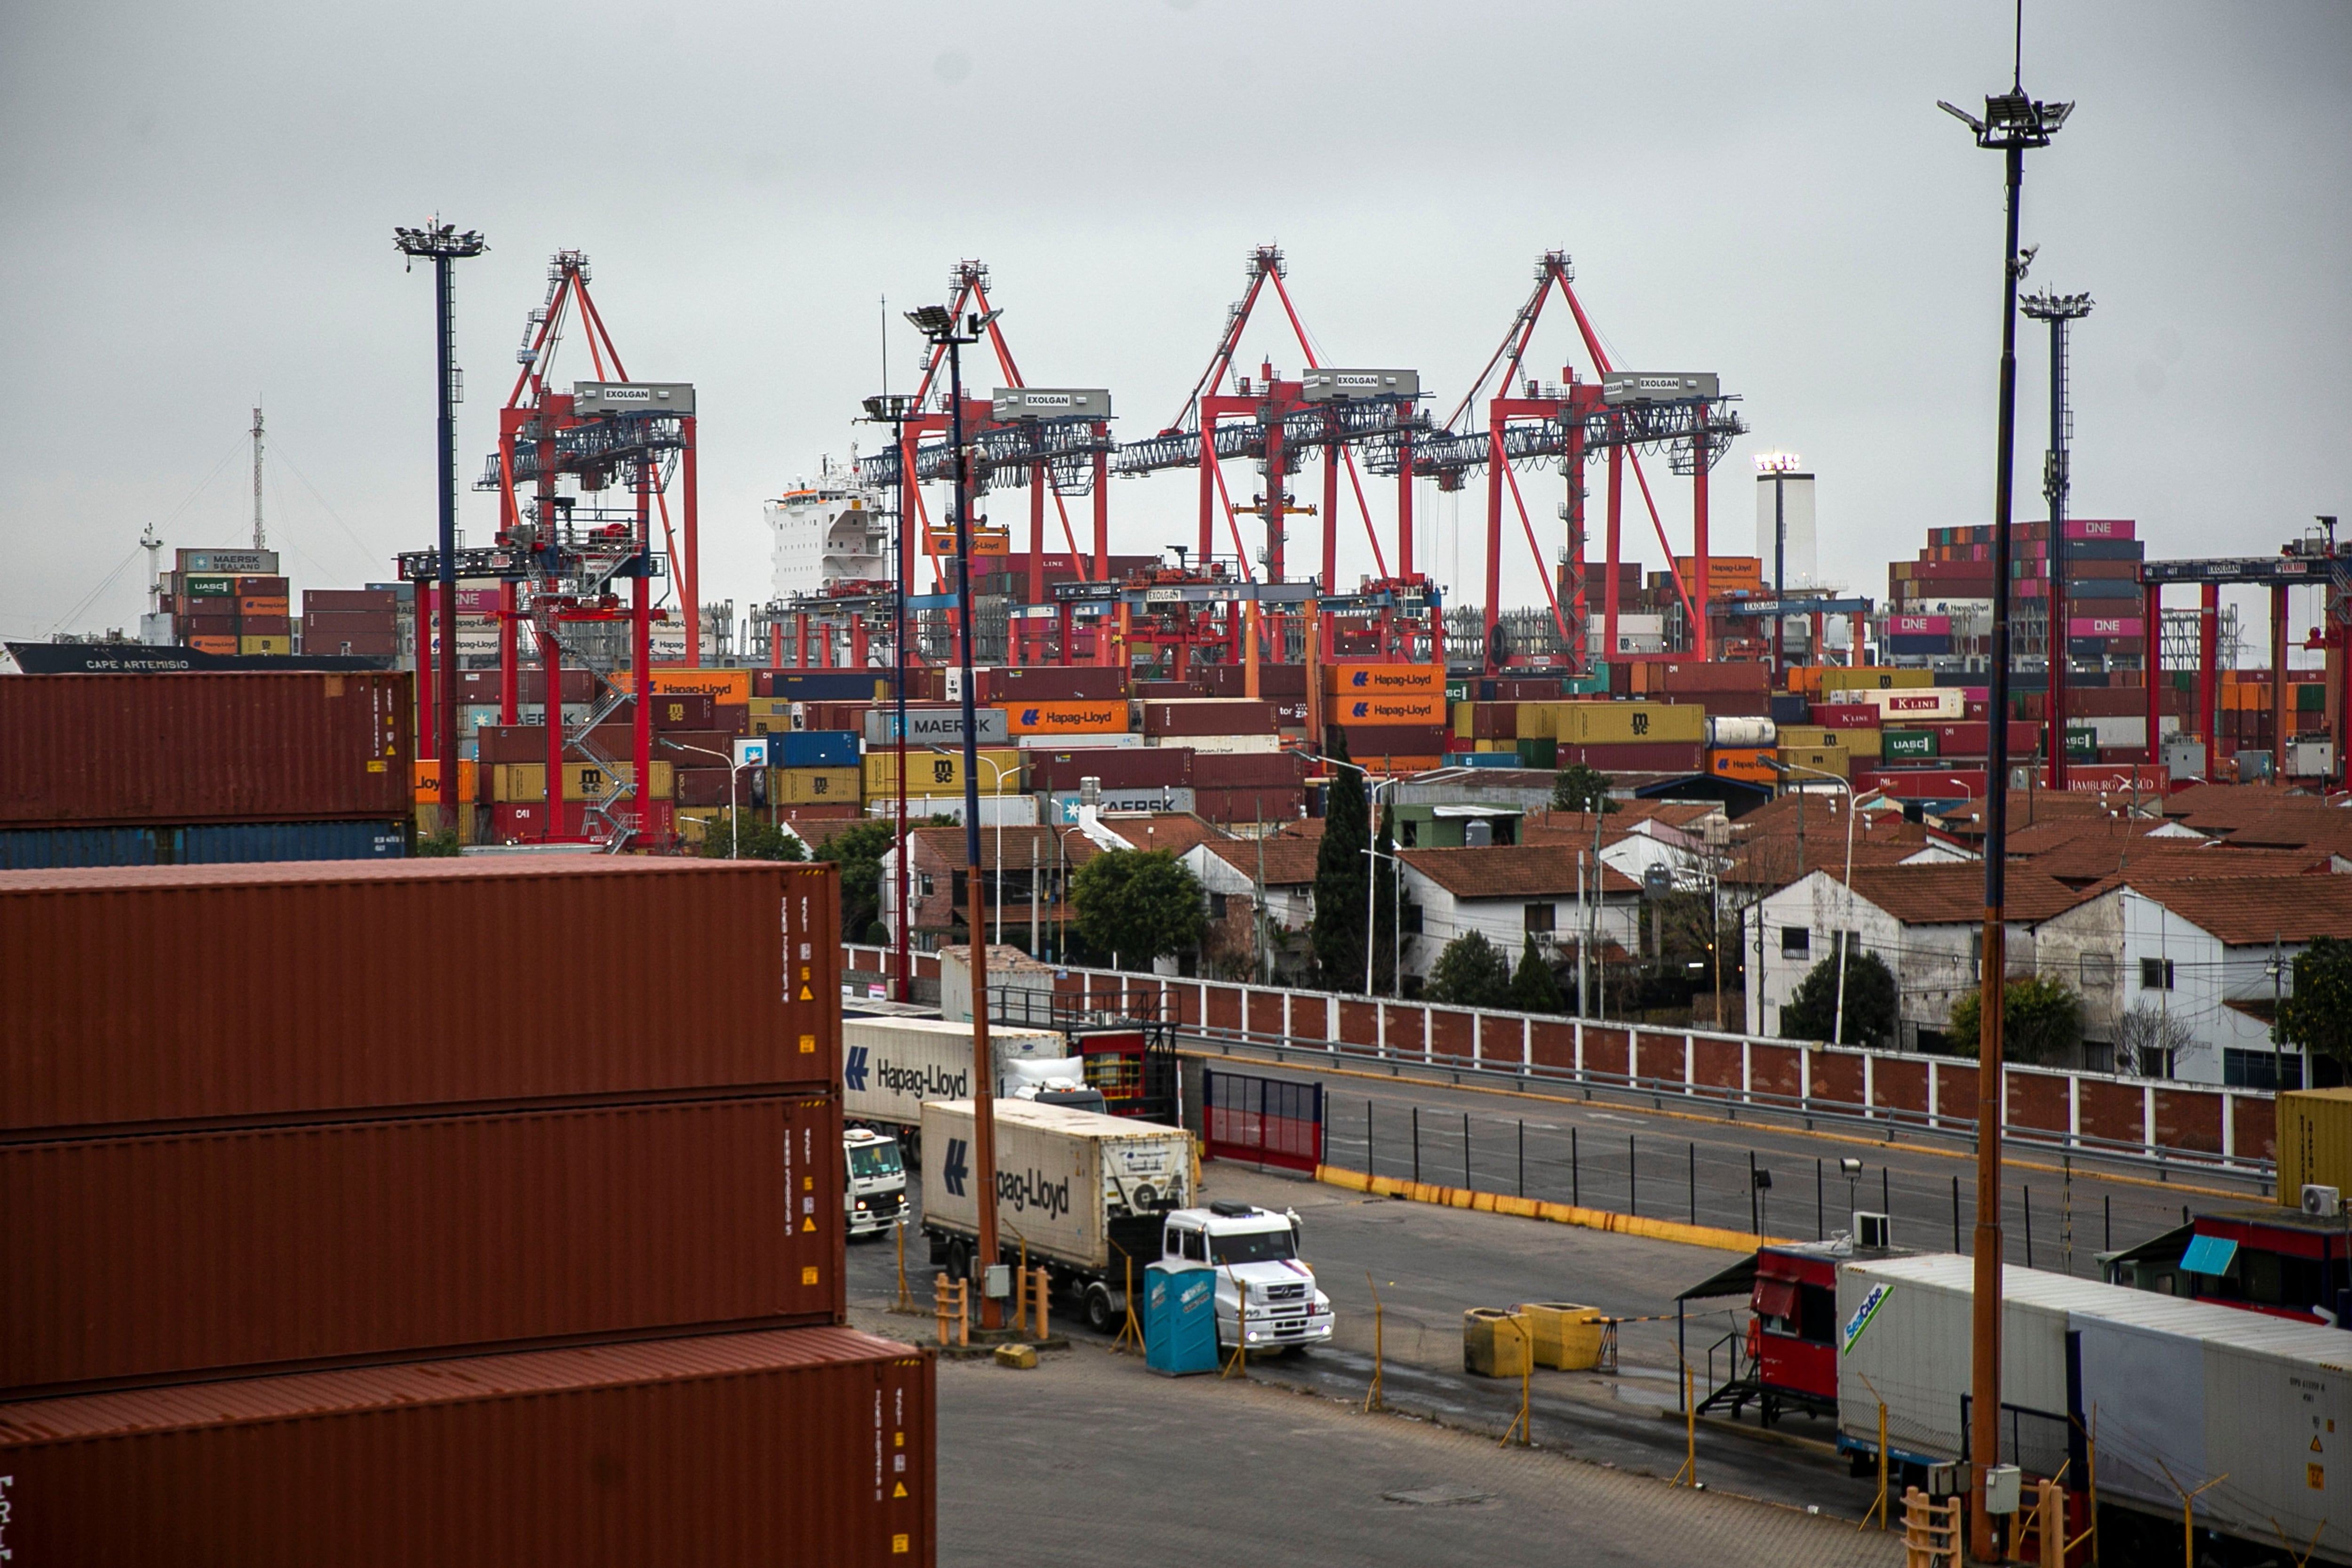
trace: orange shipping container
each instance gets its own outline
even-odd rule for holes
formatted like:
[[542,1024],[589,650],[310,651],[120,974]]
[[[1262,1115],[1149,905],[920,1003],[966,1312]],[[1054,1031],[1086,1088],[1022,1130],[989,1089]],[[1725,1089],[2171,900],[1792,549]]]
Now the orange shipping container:
[[1707,770],[1715,775],[1758,783],[1771,783],[1777,777],[1769,762],[1776,756],[1775,749],[1722,748],[1711,750],[1707,754]]
[[1049,700],[1005,705],[1006,731],[1011,734],[1122,733],[1129,729],[1129,705],[1126,700]]
[[236,655],[239,650],[239,639],[235,636],[207,635],[192,635],[184,638],[186,646],[198,652],[220,655]]
[[1343,697],[1424,695],[1443,697],[1445,684],[1445,670],[1444,665],[1349,662],[1326,666],[1324,676],[1326,692]]
[[1390,697],[1342,695],[1334,698],[1332,720],[1344,727],[1406,725],[1444,725],[1448,718],[1442,688],[1431,694]]
[[290,600],[286,596],[243,595],[237,600],[237,610],[240,616],[290,616]]
[[[443,805],[441,762],[436,758],[418,758],[412,761],[412,767],[415,802],[420,805]],[[478,802],[477,773],[478,763],[461,759],[458,763],[459,805]]]
[[[751,670],[705,669],[656,668],[652,671],[651,687],[656,695],[674,693],[708,693],[721,706],[746,706],[751,698]],[[635,692],[634,671],[625,669],[615,671],[611,678],[613,685],[625,692]]]

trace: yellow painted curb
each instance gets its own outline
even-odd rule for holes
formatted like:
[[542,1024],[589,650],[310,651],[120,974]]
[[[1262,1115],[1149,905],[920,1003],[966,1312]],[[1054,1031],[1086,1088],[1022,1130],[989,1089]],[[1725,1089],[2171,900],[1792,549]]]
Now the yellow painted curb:
[[1320,1183],[1374,1195],[1402,1197],[1410,1201],[1531,1218],[1645,1238],[1745,1253],[1765,1244],[1786,1244],[1792,1238],[1759,1237],[1755,1234],[1592,1209],[1576,1205],[1475,1191],[1366,1173],[1319,1164],[1314,1174]]

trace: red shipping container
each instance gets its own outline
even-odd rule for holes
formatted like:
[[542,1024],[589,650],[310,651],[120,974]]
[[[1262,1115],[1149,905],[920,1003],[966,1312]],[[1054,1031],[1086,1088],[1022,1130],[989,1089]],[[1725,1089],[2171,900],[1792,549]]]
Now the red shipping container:
[[1195,789],[1221,789],[1297,788],[1302,785],[1308,770],[1307,758],[1297,751],[1275,752],[1193,752],[1188,779]]
[[1813,703],[1809,705],[1810,724],[1831,728],[1880,728],[1884,715],[1875,704]]
[[1193,680],[1134,680],[1131,689],[1131,697],[1141,701],[1154,699],[1181,700],[1198,698],[1205,695],[1201,686]]
[[[211,613],[192,611],[174,616],[175,632],[184,638],[194,637],[234,637],[237,635],[238,618],[234,613]],[[63,677],[47,677],[46,679],[68,679]]]
[[1120,668],[1103,666],[1042,666],[997,668],[976,672],[977,701],[985,704],[1027,700],[1118,700],[1129,696],[1127,672]]
[[[748,804],[749,773],[740,782],[732,769],[725,767],[681,767],[675,773],[677,805],[688,808],[725,807]],[[730,783],[734,792],[730,798]]]
[[1450,748],[1450,729],[1438,725],[1349,726],[1344,727],[1346,755],[1356,762],[1384,757],[1438,756]]
[[308,590],[301,598],[305,616],[324,613],[359,613],[390,615],[396,614],[400,597],[394,590]]
[[11,827],[405,817],[411,807],[413,677],[404,673],[173,673],[168,674],[21,676],[0,681],[0,826]]
[[[0,871],[0,995],[7,998],[10,1047],[0,1054],[0,1129],[58,1130],[579,1097],[635,1098],[662,1093],[831,1087],[839,1076],[838,872],[833,866],[582,856]],[[550,935],[628,956],[629,984],[551,993],[516,983],[513,964],[495,960]]]
[[1767,692],[1740,693],[1717,692],[1700,696],[1667,699],[1679,701],[1696,701],[1709,716],[1727,717],[1768,717],[1770,712],[1770,694]]
[[[1261,663],[1258,668],[1258,696],[1269,699],[1303,699],[1307,693],[1307,668],[1302,664]],[[1195,678],[1204,695],[1220,697],[1246,697],[1247,668],[1240,664],[1221,664],[1196,667]]]
[[291,617],[283,614],[268,615],[245,615],[240,617],[238,627],[240,636],[261,636],[282,637],[290,636],[293,630]]
[[865,1568],[929,1565],[936,1560],[935,1362],[913,1348],[839,1327],[695,1337],[253,1379],[0,1406],[0,1471],[8,1475],[5,1544],[22,1563],[314,1564],[362,1568],[496,1563],[501,1568],[637,1568],[656,1563],[761,1568],[783,1561]]
[[237,576],[235,580],[236,593],[240,596],[270,596],[287,598],[290,591],[290,579],[282,575],[268,575],[247,574]]
[[0,1396],[299,1363],[320,1364],[679,1330],[836,1323],[843,1310],[842,1163],[838,1103],[824,1097],[684,1100],[648,1105],[323,1123],[0,1146],[0,1200],[16,1257],[41,1263],[0,1271]]
[[1604,773],[1618,771],[1634,772],[1696,773],[1704,771],[1700,745],[1671,742],[1637,742],[1618,744],[1561,745],[1557,748],[1557,765],[1562,768],[1580,762]]
[[1305,815],[1305,791],[1297,785],[1281,786],[1253,787],[1203,790],[1195,787],[1193,813],[1207,821],[1224,823],[1279,822],[1297,819]]
[[1177,737],[1272,734],[1277,728],[1276,704],[1264,699],[1150,700],[1139,704],[1140,732],[1151,737]]
[[1040,792],[1064,792],[1078,790],[1082,777],[1097,777],[1108,791],[1186,785],[1195,753],[1187,747],[1089,747],[1058,751],[1030,750],[1024,753],[1030,768],[1033,788]]
[[346,633],[314,634],[306,629],[300,638],[301,651],[310,654],[388,659],[399,652],[397,633],[388,631],[379,634]]
[[398,618],[390,612],[379,614],[333,613],[309,612],[303,616],[302,624],[305,633],[375,636],[397,634]]
[[[1769,670],[1760,663],[1685,660],[1645,666],[1652,678],[1651,691],[1681,696],[1697,696],[1719,693],[1764,694],[1769,690]],[[1643,689],[1637,680],[1636,690]]]
[[[1558,679],[1500,679],[1486,683],[1492,688],[1491,702],[1507,706],[1521,701],[1538,701],[1558,700],[1563,695],[1563,683]],[[1511,738],[1504,736],[1482,738]]]

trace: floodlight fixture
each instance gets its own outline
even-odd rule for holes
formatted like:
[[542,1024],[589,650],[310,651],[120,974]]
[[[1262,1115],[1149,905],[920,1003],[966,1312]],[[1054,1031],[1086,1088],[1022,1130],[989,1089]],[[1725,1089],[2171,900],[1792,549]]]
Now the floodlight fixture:
[[2095,302],[2088,293],[2060,295],[2053,290],[2045,289],[2021,300],[2020,308],[2028,318],[2042,321],[2074,320],[2088,317]]
[[900,423],[911,417],[916,403],[914,396],[908,394],[883,394],[866,397],[863,401],[866,417],[871,422]]
[[904,312],[905,318],[928,338],[936,342],[953,333],[955,319],[943,305],[929,305]]

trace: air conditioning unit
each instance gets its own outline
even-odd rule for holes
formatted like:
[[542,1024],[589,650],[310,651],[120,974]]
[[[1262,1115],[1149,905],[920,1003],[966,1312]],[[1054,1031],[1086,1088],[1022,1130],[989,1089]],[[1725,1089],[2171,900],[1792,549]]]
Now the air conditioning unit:
[[2338,1187],[2307,1183],[2300,1190],[2300,1207],[2305,1215],[2320,1217],[2337,1217],[2341,1211],[2341,1196]]
[[1892,1247],[1890,1216],[1883,1213],[1854,1211],[1853,1215],[1853,1234],[1856,1247],[1870,1249],[1885,1249]]

